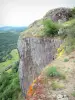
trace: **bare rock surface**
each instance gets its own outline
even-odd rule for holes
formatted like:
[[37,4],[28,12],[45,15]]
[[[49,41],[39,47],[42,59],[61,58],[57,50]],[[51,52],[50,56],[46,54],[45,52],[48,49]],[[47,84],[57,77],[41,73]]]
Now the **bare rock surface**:
[[26,92],[29,86],[32,82],[40,73],[45,66],[53,60],[55,59],[55,55],[58,47],[59,47],[62,42],[63,41],[61,41],[58,39],[42,38],[38,38],[32,37],[34,38],[25,38],[23,39],[18,41],[18,48],[20,55],[20,60],[19,71],[21,86],[24,93]]
[[48,19],[46,18],[51,19],[56,22],[61,22],[59,21],[64,22],[68,20],[69,20],[70,17],[72,17],[71,9],[67,8],[62,8],[64,7],[60,8],[53,9],[47,12],[45,16],[44,15],[44,19]]

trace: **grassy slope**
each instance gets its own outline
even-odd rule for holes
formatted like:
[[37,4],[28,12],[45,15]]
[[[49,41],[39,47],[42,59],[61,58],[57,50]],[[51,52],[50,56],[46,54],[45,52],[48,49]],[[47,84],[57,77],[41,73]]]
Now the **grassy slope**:
[[75,19],[72,19],[64,23],[63,24],[64,28],[66,26],[69,26],[73,24],[74,22],[75,24]]
[[[5,98],[5,96],[4,93],[7,91],[6,95],[8,95],[8,99],[7,100],[9,100],[9,97],[10,97],[10,90],[7,91],[7,88],[6,87],[10,88],[11,86],[13,87],[13,89],[11,91],[12,92],[12,96],[13,98],[16,98],[16,96],[19,96],[17,97],[17,100],[24,100],[24,99],[21,93],[20,85],[19,84],[18,72],[15,72],[15,69],[14,69],[14,72],[13,69],[11,68],[6,71],[8,74],[7,74],[8,76],[7,77],[11,77],[11,82],[9,83],[10,80],[6,79],[6,82],[8,82],[9,84],[5,85],[5,88],[4,88],[3,92],[1,91],[1,88],[0,88],[0,93],[3,93],[1,94],[2,97],[2,94],[3,94],[4,97]],[[7,61],[0,63],[0,72],[4,71],[4,69],[6,69],[9,65],[12,65],[14,67],[14,64],[16,62],[19,61],[19,55],[18,55],[18,52],[17,49],[13,49],[10,54],[12,55],[12,59],[11,60],[7,60]],[[2,84],[0,84],[1,87],[3,87],[3,84],[6,84],[4,83],[5,81],[2,82]],[[14,87],[15,87],[15,92],[13,93],[14,90]],[[15,100],[11,98],[10,100]],[[6,76],[4,76],[5,74],[3,75],[5,78]],[[0,79],[0,82],[1,82],[1,79]],[[13,75],[14,77],[12,77]],[[14,84],[14,86],[12,86]],[[16,94],[15,96],[14,94]],[[18,66],[15,66],[18,67]],[[1,78],[1,77],[0,78]],[[18,82],[18,83],[17,83]],[[14,95],[14,96],[13,96]],[[4,100],[5,100],[5,99]]]
[[7,60],[4,62],[0,63],[0,72],[1,72],[7,67],[10,65],[14,64],[15,62],[19,60],[19,57],[17,49],[13,49],[15,50],[12,50],[10,54],[12,55],[12,59],[11,60]]
[[[17,44],[16,43],[19,35],[19,31],[18,33],[14,32],[13,31],[11,35],[10,32],[5,34],[6,33],[2,34],[1,35],[2,31],[0,34],[0,35],[4,37],[1,38],[1,45],[0,46],[3,53],[5,50],[6,56],[1,55],[2,58],[8,56],[9,54],[8,55],[7,50],[11,51],[10,54],[12,57],[9,61],[7,57],[7,60],[5,62],[1,62],[0,65],[0,74],[1,72],[2,74],[0,76],[0,83],[1,81],[0,86],[0,100],[5,100],[6,97],[4,96],[8,96],[7,99],[7,100],[11,99],[9,100],[15,100],[11,98],[8,97],[10,96],[15,95],[13,96],[15,99],[16,95],[13,94],[17,94],[17,92],[18,92],[18,97],[17,100],[23,100],[22,97],[20,87],[19,84],[18,72],[15,72],[16,68],[15,70],[14,67],[17,68],[18,66],[18,65],[14,63],[18,61],[19,61],[19,57],[17,49],[13,49],[17,47],[13,45]],[[5,69],[9,66],[12,65],[13,69],[11,67],[7,72],[6,70],[7,74],[7,78],[5,74],[2,73]],[[2,82],[2,80],[4,76],[6,80],[3,80]],[[6,47],[2,49],[2,46],[4,46]],[[10,45],[13,44],[11,49]],[[9,80],[8,77],[12,78]],[[17,91],[19,88],[20,91]],[[12,88],[10,91],[11,86]],[[6,41],[6,42],[3,41],[7,40]],[[5,85],[5,86],[4,88],[4,83]],[[5,84],[6,83],[7,81],[7,84]],[[13,35],[13,39],[12,37]],[[15,88],[15,92],[14,90]],[[4,33],[4,30],[3,31]],[[1,54],[1,51],[0,52]],[[11,92],[11,95],[10,94]]]

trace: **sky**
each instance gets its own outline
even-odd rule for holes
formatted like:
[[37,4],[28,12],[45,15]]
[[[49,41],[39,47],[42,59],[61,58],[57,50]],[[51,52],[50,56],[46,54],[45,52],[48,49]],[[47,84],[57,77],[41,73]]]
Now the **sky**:
[[42,18],[46,13],[47,12],[51,9],[61,7],[75,7],[75,0],[0,0],[0,26],[27,26],[36,20]]

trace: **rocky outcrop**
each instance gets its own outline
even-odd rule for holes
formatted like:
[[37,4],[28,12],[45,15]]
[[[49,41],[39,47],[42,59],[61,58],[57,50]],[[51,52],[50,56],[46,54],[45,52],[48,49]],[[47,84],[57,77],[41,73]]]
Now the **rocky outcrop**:
[[46,19],[51,19],[52,21],[62,23],[68,20],[72,17],[73,17],[72,10],[73,9],[67,8],[62,7],[60,8],[53,9],[49,11],[44,15],[46,16],[43,16],[43,19],[37,20],[33,22],[33,23],[29,25],[29,29],[30,28],[34,26],[38,28],[39,27],[42,25],[42,21]]
[[20,60],[19,69],[20,82],[24,96],[25,96],[25,92],[26,93],[29,86],[32,82],[40,73],[43,68],[49,63],[56,58],[55,57],[55,56],[57,48],[59,47],[62,42],[61,40],[54,38],[41,37],[41,33],[42,35],[44,31],[43,30],[43,25],[42,21],[47,18],[49,18],[53,20],[53,21],[57,21],[61,20],[64,21],[68,20],[71,16],[70,9],[66,8],[57,8],[59,9],[55,9],[48,12],[43,18],[43,19],[35,21],[35,22],[30,25],[29,26],[27,30],[25,32],[21,33],[21,34],[18,41],[18,48],[20,56]]
[[72,17],[71,9],[67,8],[56,8],[58,9],[53,9],[47,12],[45,16],[44,15],[44,19],[48,19],[46,18],[51,19],[56,22],[64,22],[68,20],[69,20],[70,17]]
[[19,39],[18,44],[18,48],[20,55],[20,59],[19,72],[21,85],[23,92],[24,95],[26,93],[29,86],[32,82],[40,73],[45,66],[50,62],[55,59],[56,49],[57,48],[59,47],[62,41],[61,41],[58,39],[45,38],[33,37],[27,37],[29,38]]
[[[57,57],[56,56],[57,49],[60,45],[63,42],[58,38],[53,38],[43,37],[45,36],[41,34],[44,34],[43,28],[44,30],[43,20],[47,19],[51,19],[56,22],[62,22],[66,21],[71,17],[72,17],[71,13],[71,9],[65,8],[56,8],[58,9],[54,9],[48,12],[43,18],[43,19],[38,20],[31,24],[26,31],[22,32],[18,40],[18,49],[20,57],[19,70],[20,83],[22,90],[23,95],[25,96],[30,85],[33,81],[33,80],[39,76],[43,68],[47,65],[53,60]],[[56,100],[65,100],[69,100],[67,95],[63,95],[58,93],[56,97],[57,98]],[[28,100],[32,100],[34,99],[30,99]],[[46,100],[47,99],[44,99],[42,100]],[[51,100],[49,99],[48,98],[47,100]],[[54,100],[56,99],[50,99],[53,100]],[[51,96],[50,93],[49,96]],[[64,69],[63,67],[62,69]],[[40,98],[39,100],[41,100]],[[49,87],[48,88],[49,90]],[[57,94],[57,91],[56,92]]]
[[59,94],[57,96],[57,100],[69,100],[67,95],[63,95]]

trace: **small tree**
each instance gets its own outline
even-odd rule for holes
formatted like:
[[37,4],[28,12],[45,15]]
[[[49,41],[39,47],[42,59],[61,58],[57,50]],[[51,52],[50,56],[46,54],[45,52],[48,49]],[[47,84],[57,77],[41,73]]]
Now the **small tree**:
[[58,34],[59,27],[58,27],[57,23],[55,23],[51,20],[49,19],[47,19],[43,21],[44,29],[44,35],[47,36],[52,36],[52,37]]
[[75,17],[75,7],[71,9],[72,16]]

